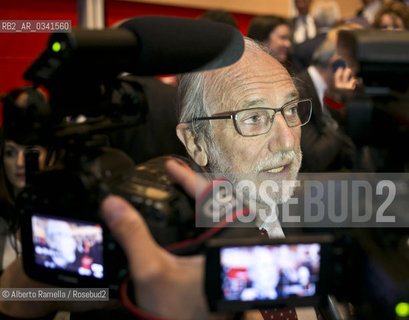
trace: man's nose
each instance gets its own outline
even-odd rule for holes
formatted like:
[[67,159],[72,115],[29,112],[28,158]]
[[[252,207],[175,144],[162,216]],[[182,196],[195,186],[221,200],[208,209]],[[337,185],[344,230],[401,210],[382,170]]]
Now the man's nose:
[[268,144],[270,152],[275,152],[278,150],[286,151],[290,151],[294,150],[296,139],[295,130],[299,130],[299,128],[289,128],[284,118],[281,113],[277,113],[274,118],[272,128],[268,135],[270,135]]

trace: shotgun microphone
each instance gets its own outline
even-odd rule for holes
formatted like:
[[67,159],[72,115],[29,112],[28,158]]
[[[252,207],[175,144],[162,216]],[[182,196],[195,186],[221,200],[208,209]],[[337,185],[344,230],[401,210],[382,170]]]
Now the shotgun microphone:
[[25,79],[46,85],[51,85],[58,80],[82,77],[109,78],[123,72],[128,72],[137,75],[162,75],[214,69],[230,65],[237,61],[242,55],[244,48],[244,42],[243,37],[239,30],[226,24],[196,19],[154,16],[146,16],[127,20],[115,28],[100,30],[93,30],[75,29],[69,33],[55,33],[51,35],[47,48],[29,68],[24,75]]

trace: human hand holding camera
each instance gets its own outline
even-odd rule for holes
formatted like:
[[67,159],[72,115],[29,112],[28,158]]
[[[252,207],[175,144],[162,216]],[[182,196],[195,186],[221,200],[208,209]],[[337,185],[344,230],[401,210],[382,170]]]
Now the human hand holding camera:
[[[170,253],[155,242],[143,218],[128,202],[117,196],[109,196],[102,202],[102,209],[103,215],[110,230],[123,249],[128,259],[130,275],[134,285],[136,303],[140,309],[153,316],[151,318],[159,317],[183,319],[207,319],[211,317],[206,302],[204,291],[204,279],[205,257],[201,255],[182,257],[177,256]],[[173,161],[169,161],[166,165],[166,169],[174,182],[182,186],[185,191],[192,197],[206,188],[208,181],[196,174],[191,170]]]

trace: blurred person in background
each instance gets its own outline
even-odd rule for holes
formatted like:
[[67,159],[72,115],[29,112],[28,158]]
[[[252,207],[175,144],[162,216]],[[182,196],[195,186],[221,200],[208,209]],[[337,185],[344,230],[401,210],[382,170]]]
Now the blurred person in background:
[[361,9],[359,9],[356,15],[356,16],[364,19],[371,25],[373,24],[377,11],[382,7],[383,1],[381,0],[361,0],[363,5]]
[[297,44],[293,47],[291,56],[292,62],[292,66],[295,72],[298,72],[303,70],[309,66],[311,62],[312,56],[315,50],[321,43],[325,41],[328,31],[339,23],[341,18],[339,5],[335,0],[323,1],[325,0],[315,1],[311,10],[311,15],[315,22],[317,29],[317,33],[315,37],[307,40],[302,43]]
[[303,151],[303,160],[301,171],[306,172],[339,171],[349,170],[353,168],[355,156],[355,147],[353,142],[345,133],[331,113],[337,112],[330,110],[326,104],[325,94],[328,89],[337,86],[352,90],[356,88],[356,79],[351,76],[351,70],[346,67],[345,63],[336,53],[336,43],[333,41],[325,41],[315,51],[312,59],[312,63],[307,69],[297,74],[296,79],[298,80],[297,87],[300,93],[301,98],[311,98],[313,111],[311,118],[309,123],[302,127],[301,142],[301,147]]
[[288,61],[288,55],[291,45],[291,31],[289,21],[283,17],[272,15],[255,16],[250,22],[248,27],[247,36],[268,47],[273,57],[274,57],[280,62],[285,65]]
[[[3,117],[3,124],[0,130],[0,157],[1,161],[0,170],[0,287],[23,287],[29,282],[31,287],[36,286],[36,282],[29,280],[22,270],[21,263],[21,246],[18,216],[15,207],[16,198],[26,185],[30,175],[35,171],[44,169],[48,163],[47,157],[51,152],[51,148],[44,139],[45,127],[40,125],[46,123],[36,122],[38,113],[45,111],[48,106],[48,102],[44,93],[38,89],[29,86],[16,89],[6,94],[1,97]],[[12,305],[5,303],[0,303],[0,318],[3,319],[4,314],[14,313]],[[29,318],[31,313],[24,308],[20,307],[19,315]],[[56,313],[49,313],[45,316],[37,319],[52,319]],[[30,167],[26,168],[26,159],[28,155],[32,158]],[[36,310],[37,307],[42,308],[37,301],[36,306],[30,305],[31,310]],[[5,319],[13,319],[6,316]]]
[[[336,43],[336,49],[337,55],[341,57],[345,62],[347,67],[350,69],[352,77],[356,77],[359,67],[358,61],[356,60],[354,51],[351,41],[344,37],[339,37],[339,32],[342,31],[363,30],[365,29],[363,25],[358,23],[352,22],[348,22],[340,25],[336,27],[331,29],[327,34],[327,40],[332,41]],[[360,83],[360,79],[358,79],[358,83]]]
[[297,16],[293,18],[292,23],[292,39],[295,44],[301,43],[307,40],[315,37],[317,33],[317,29],[314,20],[309,11],[311,6],[312,0],[294,0],[294,4],[297,10],[298,14]]
[[31,156],[35,162],[32,170],[42,169],[45,167],[47,154],[47,146],[43,144],[41,132],[32,130],[35,117],[36,110],[44,110],[47,106],[47,98],[41,91],[31,87],[24,87],[12,91],[2,97],[3,111],[3,125],[0,130],[0,156],[1,160],[0,173],[0,204],[2,235],[0,239],[0,247],[1,251],[0,270],[6,268],[18,255],[21,251],[17,234],[18,230],[18,222],[17,215],[14,210],[15,202],[18,195],[26,184],[26,178],[33,172],[27,172],[25,160],[27,156]]
[[387,30],[391,30],[400,31],[409,29],[409,8],[403,3],[399,1],[391,1],[391,2],[384,4],[377,12],[374,19],[373,27],[377,29]]
[[238,28],[238,24],[237,21],[233,15],[229,12],[225,10],[221,9],[214,9],[204,12],[201,16],[200,14],[199,19],[201,19],[216,22],[225,23],[232,26],[233,27]]

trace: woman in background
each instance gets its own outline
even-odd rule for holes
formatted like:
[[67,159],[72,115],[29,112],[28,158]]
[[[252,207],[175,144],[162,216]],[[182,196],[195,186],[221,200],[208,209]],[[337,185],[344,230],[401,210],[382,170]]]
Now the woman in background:
[[269,47],[273,56],[284,65],[288,62],[288,55],[291,45],[291,28],[288,20],[282,17],[273,15],[263,15],[254,17],[250,22],[248,27],[247,36]]
[[387,3],[386,3],[377,11],[373,25],[374,28],[378,29],[400,31],[409,29],[409,8],[403,3],[399,1],[392,1]]
[[45,130],[45,128],[37,128],[40,130],[34,130],[38,123],[35,123],[37,111],[47,107],[47,97],[40,91],[31,87],[24,87],[13,91],[2,97],[3,109],[3,125],[0,130],[0,245],[0,270],[4,270],[20,253],[20,244],[18,238],[19,223],[17,215],[14,210],[16,198],[26,184],[27,171],[25,165],[26,156],[30,154],[36,163],[32,170],[43,169],[46,161],[47,149],[42,143],[41,130]]

